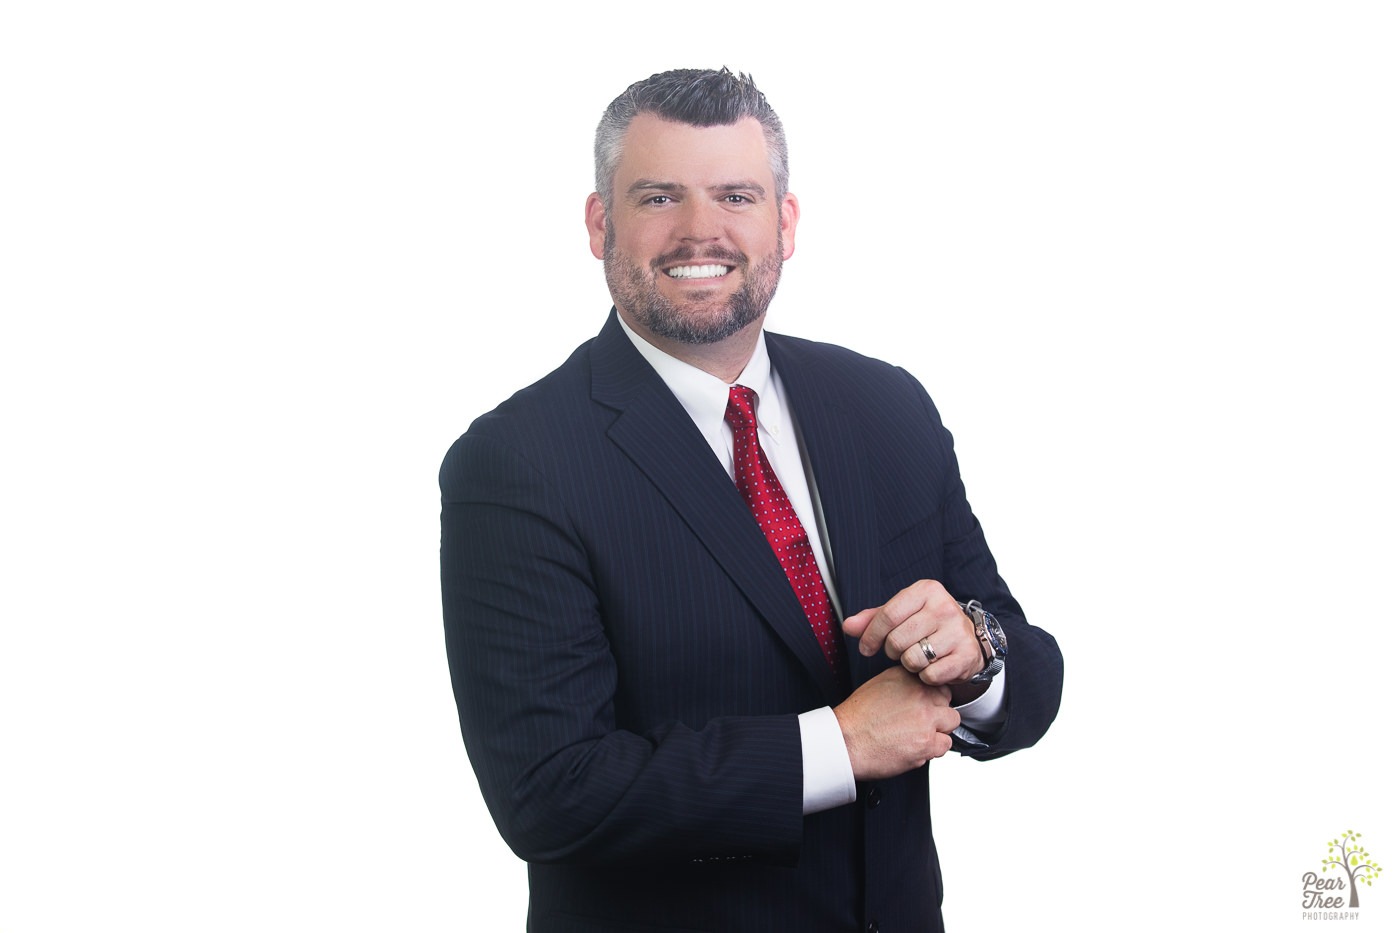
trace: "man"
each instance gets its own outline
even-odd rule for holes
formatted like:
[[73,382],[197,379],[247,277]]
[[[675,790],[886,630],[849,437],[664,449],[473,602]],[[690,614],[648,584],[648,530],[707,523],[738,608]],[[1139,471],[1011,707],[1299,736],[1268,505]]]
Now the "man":
[[[989,759],[1036,742],[1058,711],[1063,664],[1053,638],[1023,621],[967,505],[950,440],[925,392],[907,373],[838,348],[763,333],[764,315],[794,244],[799,202],[787,189],[787,148],[778,118],[749,79],[728,70],[662,73],[632,86],[607,109],[596,138],[597,191],[586,200],[585,220],[616,307],[599,334],[550,375],[476,421],[444,460],[442,569],[448,653],[466,745],[494,820],[513,850],[530,863],[530,930],[939,931],[942,887],[930,830],[928,762],[951,749]],[[987,832],[1010,833],[986,802],[962,801],[986,813]]]

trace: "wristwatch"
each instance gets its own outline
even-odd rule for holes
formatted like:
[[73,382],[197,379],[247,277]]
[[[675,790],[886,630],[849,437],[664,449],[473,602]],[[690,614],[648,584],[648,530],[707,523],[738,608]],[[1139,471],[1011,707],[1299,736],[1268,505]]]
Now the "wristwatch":
[[985,610],[976,599],[959,605],[972,621],[985,664],[983,669],[969,679],[969,683],[988,683],[1004,668],[1007,649],[1007,641],[1004,631],[993,615]]

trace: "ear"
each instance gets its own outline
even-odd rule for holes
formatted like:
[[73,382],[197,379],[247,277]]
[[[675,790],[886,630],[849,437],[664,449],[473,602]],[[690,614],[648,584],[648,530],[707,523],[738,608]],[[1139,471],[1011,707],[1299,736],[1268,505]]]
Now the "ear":
[[780,234],[783,250],[783,257],[785,261],[791,258],[795,251],[795,231],[800,213],[797,197],[788,191],[780,205]]
[[593,255],[600,260],[604,258],[604,248],[606,232],[606,211],[602,198],[596,192],[589,195],[585,207],[585,222],[589,232],[590,246]]

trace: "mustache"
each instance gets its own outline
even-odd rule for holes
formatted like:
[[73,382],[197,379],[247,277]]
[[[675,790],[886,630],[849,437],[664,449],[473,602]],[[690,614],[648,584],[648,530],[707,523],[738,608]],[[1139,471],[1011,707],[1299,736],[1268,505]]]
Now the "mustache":
[[714,261],[738,267],[747,267],[748,259],[745,254],[718,246],[711,246],[702,250],[694,247],[681,247],[654,259],[651,264],[653,269],[659,271],[662,267],[679,263],[701,261]]

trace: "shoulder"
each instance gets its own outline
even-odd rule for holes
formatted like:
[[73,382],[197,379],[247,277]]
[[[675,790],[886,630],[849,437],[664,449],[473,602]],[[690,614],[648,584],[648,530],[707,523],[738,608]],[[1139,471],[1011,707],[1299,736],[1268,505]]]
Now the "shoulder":
[[469,427],[468,434],[511,434],[536,432],[548,429],[549,423],[589,404],[589,355],[594,339],[580,345],[560,366],[534,383],[518,390],[491,410],[476,418]]
[[449,449],[443,462],[440,477],[444,488],[474,460],[503,458],[541,465],[558,454],[596,413],[589,397],[589,352],[594,340],[582,344],[556,369],[536,382],[514,393],[491,410],[477,417]]
[[941,425],[937,411],[923,386],[908,372],[902,368],[837,345],[770,333],[768,339],[770,357],[785,386],[800,394],[820,396],[841,407],[872,412],[877,419],[881,412],[897,419],[913,417],[928,418]]
[[824,343],[787,335],[767,332],[766,336],[770,354],[776,362],[791,366],[819,366],[832,368],[838,372],[848,372],[864,376],[884,376],[909,378],[903,370],[893,365],[835,344]]

